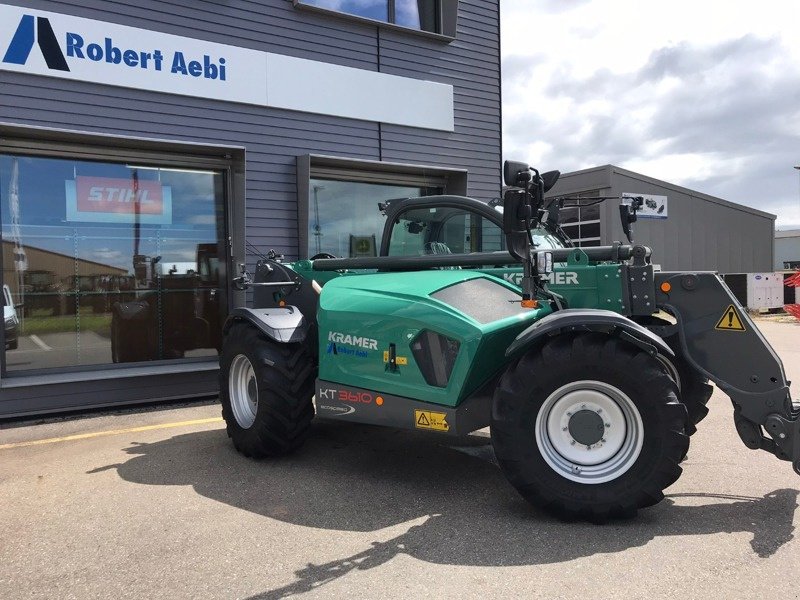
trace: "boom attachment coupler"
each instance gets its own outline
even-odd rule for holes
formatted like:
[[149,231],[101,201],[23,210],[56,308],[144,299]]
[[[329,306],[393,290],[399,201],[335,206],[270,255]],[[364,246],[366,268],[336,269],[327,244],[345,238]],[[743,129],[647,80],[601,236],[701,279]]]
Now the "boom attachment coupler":
[[656,303],[676,318],[682,352],[687,360],[729,396],[734,406],[734,416],[737,432],[748,448],[766,450],[781,459],[791,461],[796,472],[800,475],[800,408],[792,402],[782,362],[748,315],[718,275],[711,272],[681,273],[655,272]]

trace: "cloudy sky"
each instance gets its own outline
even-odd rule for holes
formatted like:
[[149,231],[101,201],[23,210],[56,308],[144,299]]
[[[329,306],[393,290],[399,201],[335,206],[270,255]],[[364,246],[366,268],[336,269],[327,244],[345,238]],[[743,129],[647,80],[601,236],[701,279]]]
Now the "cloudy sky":
[[502,0],[504,157],[526,161],[544,170],[557,169],[566,172],[608,163],[777,214],[777,228],[800,228],[800,172],[792,168],[800,163],[800,2],[772,0],[710,0],[645,2],[629,0]]

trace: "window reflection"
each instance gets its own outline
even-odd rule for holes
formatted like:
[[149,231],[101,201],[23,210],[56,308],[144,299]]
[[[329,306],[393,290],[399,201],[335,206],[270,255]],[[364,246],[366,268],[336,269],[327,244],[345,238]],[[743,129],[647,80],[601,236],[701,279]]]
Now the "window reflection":
[[220,322],[222,291],[218,268],[223,228],[223,175],[219,172],[161,169],[144,166],[7,155],[0,155],[0,218],[2,222],[3,283],[8,287],[19,317],[18,348],[6,351],[6,368],[9,372],[121,362],[134,362],[216,354],[220,344]]
[[439,4],[438,0],[301,0],[302,3],[326,9],[398,25],[414,29],[432,32],[439,32],[438,16]]
[[305,0],[305,3],[332,10],[363,17],[388,22],[388,4],[387,0]]
[[355,257],[376,256],[379,249],[385,218],[378,208],[378,203],[393,199],[424,196],[442,193],[441,188],[375,184],[332,180],[312,179],[310,185],[308,232],[308,257],[320,254],[329,254],[339,257]]

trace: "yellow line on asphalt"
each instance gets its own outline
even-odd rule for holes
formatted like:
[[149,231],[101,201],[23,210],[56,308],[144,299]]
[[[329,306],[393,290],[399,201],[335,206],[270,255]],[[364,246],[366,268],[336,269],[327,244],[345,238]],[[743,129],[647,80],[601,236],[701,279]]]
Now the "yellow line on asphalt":
[[167,423],[129,428],[125,429],[100,431],[53,438],[4,444],[0,444],[0,450],[22,447],[39,445],[109,436],[163,429],[222,422],[222,418],[218,417],[210,418]]

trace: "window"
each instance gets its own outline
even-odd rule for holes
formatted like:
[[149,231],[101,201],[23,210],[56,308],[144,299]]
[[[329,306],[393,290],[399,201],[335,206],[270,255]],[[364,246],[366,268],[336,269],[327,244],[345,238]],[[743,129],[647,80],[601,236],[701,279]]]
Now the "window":
[[357,18],[380,22],[385,24],[439,35],[454,39],[457,10],[457,0],[294,0],[295,6],[339,13]]
[[425,196],[443,193],[441,187],[435,187],[386,184],[311,178],[309,187],[308,246],[307,252],[309,257],[321,254],[329,254],[339,257],[361,257],[377,255],[385,220],[378,206],[380,202],[400,198]]
[[[424,255],[446,253],[496,252],[506,250],[505,237],[499,225],[481,215],[458,208],[436,207],[438,208],[416,208],[405,211],[396,220],[392,228],[388,255],[393,256]],[[544,231],[537,229],[532,232],[535,243],[539,249],[550,249],[562,247],[557,239]]]
[[9,288],[19,319],[17,349],[6,349],[5,368],[8,373],[51,368],[64,368],[215,355],[221,343],[221,315],[225,313],[225,287],[221,282],[220,261],[224,259],[224,236],[225,176],[222,170],[176,169],[143,163],[133,164],[6,154],[0,154],[0,219],[2,226],[3,284]]
[[[566,206],[560,212],[560,222],[565,233],[572,239],[576,246],[599,246],[601,238],[600,215],[600,205],[593,200],[582,200],[578,199],[577,206]],[[578,197],[588,197],[601,195],[598,190],[579,193]],[[574,205],[576,201],[569,201]]]

